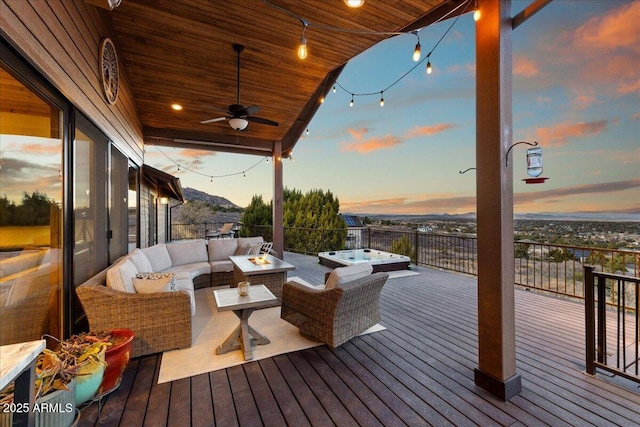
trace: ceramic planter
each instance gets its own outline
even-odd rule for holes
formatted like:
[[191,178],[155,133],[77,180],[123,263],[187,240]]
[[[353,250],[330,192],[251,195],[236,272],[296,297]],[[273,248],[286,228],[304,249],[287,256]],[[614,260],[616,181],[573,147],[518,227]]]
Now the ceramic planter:
[[132,348],[132,341],[134,337],[134,332],[128,329],[115,329],[111,331],[112,337],[118,338],[124,341],[114,346],[108,347],[105,354],[105,360],[107,364],[102,381],[98,389],[97,393],[98,397],[107,394],[119,387],[122,377],[123,372],[129,362]]
[[104,361],[106,347],[98,354],[103,363],[90,363],[79,369],[76,379],[76,406],[79,406],[93,397],[96,393],[102,381],[104,374],[106,365]]

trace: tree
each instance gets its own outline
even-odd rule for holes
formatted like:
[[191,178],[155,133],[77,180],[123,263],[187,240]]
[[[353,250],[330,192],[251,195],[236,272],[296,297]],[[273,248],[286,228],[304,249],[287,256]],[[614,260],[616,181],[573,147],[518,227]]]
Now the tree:
[[[339,202],[330,191],[312,190],[303,195],[299,190],[290,190],[285,188],[283,192],[283,226],[287,229],[286,242],[289,249],[305,252],[319,252],[326,249],[344,249],[347,232],[346,226],[339,213]],[[272,237],[265,235],[264,228],[259,226],[272,225],[272,203],[267,204],[263,201],[262,196],[255,195],[244,213],[242,218],[243,226],[242,235],[261,234],[268,240]]]
[[403,236],[398,239],[394,240],[392,243],[391,251],[392,253],[404,255],[410,257],[415,264],[416,259],[413,244],[411,240],[408,236]]

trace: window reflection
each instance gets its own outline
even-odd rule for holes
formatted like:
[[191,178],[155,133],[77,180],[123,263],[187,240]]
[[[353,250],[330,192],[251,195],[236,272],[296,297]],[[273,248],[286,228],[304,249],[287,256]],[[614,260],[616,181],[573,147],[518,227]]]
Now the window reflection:
[[62,251],[62,111],[42,98],[0,66],[0,282],[0,345],[39,339],[45,334],[61,337]]

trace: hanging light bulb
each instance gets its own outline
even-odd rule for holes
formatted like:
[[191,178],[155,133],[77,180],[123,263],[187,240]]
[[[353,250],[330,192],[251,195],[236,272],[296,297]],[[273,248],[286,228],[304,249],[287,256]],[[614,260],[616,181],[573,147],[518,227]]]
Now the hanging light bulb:
[[306,20],[302,19],[300,20],[303,26],[302,36],[300,40],[300,44],[298,48],[298,56],[301,60],[306,58],[308,53],[307,48],[307,42],[305,36],[305,31],[307,27],[309,24]]
[[420,60],[421,54],[421,46],[419,37],[417,31],[414,31],[413,34],[415,34],[418,39],[418,41],[415,47],[413,54],[413,60],[414,62],[418,62]]
[[429,57],[430,57],[430,53],[427,57],[428,59],[427,63],[426,72],[427,74],[431,74],[432,72],[432,68]]
[[352,93],[352,97],[349,105],[351,107],[353,107],[354,103],[354,96]]
[[323,104],[325,100],[325,97],[323,96],[321,96],[319,101],[321,105],[322,104]]
[[473,15],[473,17],[474,21],[478,21],[481,17],[481,13],[478,7],[477,0],[475,2],[475,11]]
[[211,177],[210,182],[211,183],[213,183],[213,177]]
[[306,134],[309,135],[309,132],[310,134],[308,127],[306,130]]
[[336,93],[336,86],[334,85],[332,89],[332,92],[335,93]]
[[384,105],[383,91],[381,91],[381,98],[379,103],[380,107],[383,107]]

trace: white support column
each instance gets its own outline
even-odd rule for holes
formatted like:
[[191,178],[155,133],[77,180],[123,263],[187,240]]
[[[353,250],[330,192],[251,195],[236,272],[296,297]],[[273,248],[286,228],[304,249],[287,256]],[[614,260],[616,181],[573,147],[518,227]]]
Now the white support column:
[[274,185],[272,210],[273,226],[273,248],[282,260],[284,257],[284,242],[283,219],[283,177],[282,154],[282,145],[281,141],[276,141],[274,145],[272,162],[274,166]]
[[521,377],[516,373],[515,354],[514,260],[513,219],[513,175],[511,167],[506,166],[506,153],[512,142],[512,91],[511,0],[478,0],[482,18],[476,23],[476,138],[478,289],[478,329],[479,365],[475,372],[475,384],[505,401],[521,392]]

